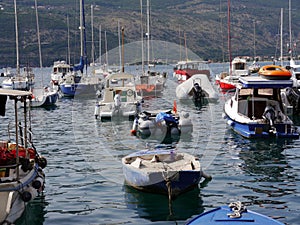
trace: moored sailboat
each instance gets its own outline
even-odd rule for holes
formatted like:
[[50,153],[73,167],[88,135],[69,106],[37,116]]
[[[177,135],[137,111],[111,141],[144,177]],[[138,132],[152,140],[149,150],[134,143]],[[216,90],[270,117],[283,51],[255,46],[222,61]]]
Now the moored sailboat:
[[[88,62],[87,64],[86,42],[85,22],[84,9],[84,0],[80,0],[80,28],[79,26],[80,32],[80,64],[73,66],[73,73],[64,75],[60,80],[59,83],[60,90],[64,96],[71,97],[77,96],[84,95],[96,95],[97,90],[101,90],[103,86],[100,78],[99,78],[93,74],[87,74],[87,70]],[[84,74],[84,69],[86,69],[86,74]]]
[[19,90],[29,90],[34,84],[34,75],[31,68],[28,66],[24,67],[23,71],[20,70],[19,53],[19,45],[18,24],[17,7],[16,0],[14,2],[15,27],[15,31],[16,53],[16,59],[17,63],[16,68],[16,74],[13,75],[2,81],[2,88],[8,89]]

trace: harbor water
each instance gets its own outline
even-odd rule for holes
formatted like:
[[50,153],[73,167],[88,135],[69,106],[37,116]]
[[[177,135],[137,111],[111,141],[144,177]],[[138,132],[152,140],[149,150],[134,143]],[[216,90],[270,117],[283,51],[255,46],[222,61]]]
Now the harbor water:
[[[89,98],[60,98],[55,107],[46,109],[38,108],[32,110],[32,123],[34,143],[40,154],[47,158],[48,164],[45,169],[46,179],[46,184],[44,193],[28,205],[23,215],[15,224],[22,225],[54,225],[61,224],[66,225],[139,224],[164,225],[183,224],[193,217],[203,212],[222,205],[226,205],[234,201],[241,201],[251,210],[269,216],[289,225],[299,224],[300,204],[300,181],[299,177],[300,165],[300,141],[285,139],[266,139],[248,140],[231,131],[222,117],[224,102],[230,97],[232,93],[221,94],[218,101],[205,104],[196,107],[192,101],[176,101],[178,112],[188,112],[193,122],[193,134],[184,136],[175,144],[178,151],[189,153],[199,157],[203,171],[212,176],[212,181],[199,184],[199,188],[179,196],[169,205],[167,196],[140,192],[124,185],[124,178],[122,172],[121,157],[138,150],[156,146],[161,141],[156,139],[139,139],[129,134],[132,127],[132,121],[113,120],[108,122],[101,122],[94,117],[94,109],[96,101],[96,95]],[[177,84],[172,75],[172,67],[163,67],[169,71],[169,75],[163,95],[159,98],[145,99],[143,110],[162,109],[172,109],[176,97],[175,90]],[[35,69],[37,80],[39,74],[43,74],[44,80],[49,81],[51,68]],[[222,71],[227,68],[228,64],[210,64],[213,75]],[[5,125],[10,118],[11,112],[10,109],[2,120],[1,130],[2,136],[6,132]],[[293,120],[296,126],[300,126],[300,119],[294,116]]]

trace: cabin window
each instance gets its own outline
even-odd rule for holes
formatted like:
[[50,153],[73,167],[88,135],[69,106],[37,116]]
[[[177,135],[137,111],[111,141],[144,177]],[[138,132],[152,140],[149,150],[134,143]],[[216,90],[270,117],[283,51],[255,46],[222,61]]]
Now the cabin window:
[[245,68],[245,64],[243,63],[236,63],[235,66],[236,70],[244,70]]
[[273,89],[258,89],[258,95],[267,96],[273,96]]
[[253,89],[246,89],[242,88],[244,89],[240,89],[239,94],[239,99],[247,99],[248,97],[253,95]]

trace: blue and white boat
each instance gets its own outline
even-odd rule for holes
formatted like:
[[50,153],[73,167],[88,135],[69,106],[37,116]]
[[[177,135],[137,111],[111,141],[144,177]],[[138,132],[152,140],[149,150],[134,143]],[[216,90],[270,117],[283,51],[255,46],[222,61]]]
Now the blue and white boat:
[[299,134],[296,130],[296,128],[293,124],[292,120],[284,113],[284,108],[280,93],[281,93],[281,89],[288,87],[292,87],[294,81],[290,80],[271,80],[256,76],[252,76],[250,77],[243,77],[239,78],[239,83],[236,89],[235,95],[228,100],[225,104],[224,109],[225,114],[224,117],[227,121],[228,125],[230,125],[234,131],[247,138],[273,137],[286,138],[299,138]]
[[133,153],[122,158],[123,173],[125,177],[126,184],[134,188],[142,191],[155,193],[168,195],[170,199],[175,197],[182,193],[189,191],[197,187],[202,177],[208,177],[201,170],[199,159],[187,153],[177,152],[175,148],[167,149],[162,149],[158,148],[151,150],[144,150]]
[[284,224],[271,218],[266,216],[246,209],[246,207],[241,203],[239,202],[229,203],[229,206],[222,206],[204,213],[194,218],[185,224],[188,225],[225,225],[223,224],[230,225],[284,225]]
[[28,103],[30,103],[30,107],[45,107],[54,106],[56,103],[59,97],[58,91],[56,90],[52,90],[48,87],[47,86],[43,88],[33,89],[31,89],[32,95],[32,97],[29,101],[28,99]]
[[[59,87],[62,94],[67,97],[74,97],[76,93],[76,95],[88,95],[93,94],[95,95],[97,91],[102,89],[103,85],[101,79],[92,74],[87,75],[87,68],[88,62],[87,64],[86,41],[85,23],[84,10],[84,0],[80,0],[80,27],[79,25],[80,33],[80,42],[81,46],[80,50],[80,64],[73,66],[73,73],[69,73],[63,76],[59,82]],[[84,69],[86,70],[86,74],[84,74]]]

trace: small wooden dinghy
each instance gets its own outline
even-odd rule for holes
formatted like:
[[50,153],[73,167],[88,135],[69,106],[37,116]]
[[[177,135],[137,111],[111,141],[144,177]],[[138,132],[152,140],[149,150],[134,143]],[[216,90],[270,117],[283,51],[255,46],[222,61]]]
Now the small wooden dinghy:
[[258,73],[258,74],[264,78],[271,80],[289,80],[291,77],[291,72],[285,68],[277,65],[266,65],[262,67],[261,67]]
[[257,225],[285,225],[280,222],[266,216],[246,209],[246,207],[240,202],[229,203],[229,206],[222,206],[212,210],[204,213],[196,217],[189,221],[186,225],[225,225],[223,224],[230,225],[242,225],[246,224]]
[[202,177],[209,177],[203,173],[201,169],[199,160],[190,154],[177,152],[174,148],[170,149],[162,149],[158,148],[153,150],[144,150],[130,154],[122,158],[123,173],[125,177],[126,184],[134,188],[142,191],[168,195],[170,199],[175,197],[182,193],[183,193],[196,188]]

